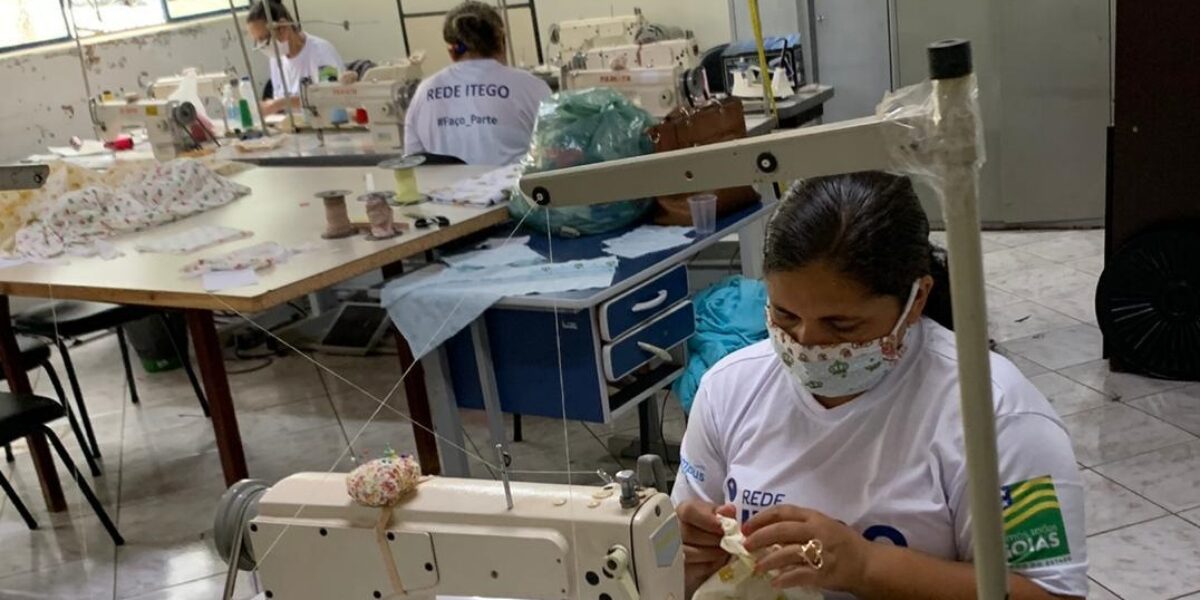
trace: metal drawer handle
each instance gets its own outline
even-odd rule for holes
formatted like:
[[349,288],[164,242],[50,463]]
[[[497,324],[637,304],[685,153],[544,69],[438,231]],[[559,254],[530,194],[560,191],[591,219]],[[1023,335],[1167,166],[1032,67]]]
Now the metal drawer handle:
[[631,309],[631,312],[636,313],[642,312],[656,308],[663,304],[667,299],[669,294],[668,294],[667,290],[660,290],[655,297],[649,300],[634,304]]
[[648,352],[669,363],[673,362],[673,357],[668,351],[648,343],[639,341],[636,345],[642,350]]

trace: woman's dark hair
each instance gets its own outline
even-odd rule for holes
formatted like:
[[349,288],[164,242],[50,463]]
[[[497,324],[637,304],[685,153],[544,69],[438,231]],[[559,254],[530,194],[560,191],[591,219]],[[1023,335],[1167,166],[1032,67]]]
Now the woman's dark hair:
[[475,0],[467,0],[454,8],[446,15],[443,30],[443,38],[446,43],[457,46],[456,53],[461,54],[470,51],[485,57],[492,57],[501,54],[504,42],[504,27],[502,18],[496,9],[489,5]]
[[909,178],[875,171],[809,179],[798,183],[787,192],[768,224],[766,233],[764,268],[767,273],[795,270],[822,259],[876,294],[893,296],[903,303],[909,296],[913,282],[922,276],[932,275],[935,281],[924,314],[949,328],[953,327],[949,296],[949,283],[945,252],[930,243],[928,220]]
[[247,22],[261,22],[265,23],[269,22],[266,5],[269,3],[270,13],[270,21],[290,23],[296,25],[291,14],[281,0],[257,0],[250,9],[247,18]]

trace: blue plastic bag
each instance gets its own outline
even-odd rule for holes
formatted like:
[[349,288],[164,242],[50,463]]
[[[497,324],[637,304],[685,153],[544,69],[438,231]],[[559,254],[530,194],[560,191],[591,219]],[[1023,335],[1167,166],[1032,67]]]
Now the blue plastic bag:
[[[529,152],[522,164],[524,173],[533,173],[649,154],[653,152],[653,145],[645,131],[657,122],[655,118],[614,90],[607,87],[559,92],[541,104]],[[638,199],[587,206],[575,206],[549,209],[549,224],[544,213],[528,214],[540,208],[515,188],[509,203],[510,215],[535,230],[570,237],[602,233],[622,228],[640,219],[653,205],[653,199]]]

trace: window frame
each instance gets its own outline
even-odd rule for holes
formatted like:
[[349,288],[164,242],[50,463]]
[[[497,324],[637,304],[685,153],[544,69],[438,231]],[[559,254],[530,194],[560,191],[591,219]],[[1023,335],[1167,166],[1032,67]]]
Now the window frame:
[[[0,59],[9,55],[37,48],[76,41],[76,36],[72,35],[70,19],[67,14],[67,8],[64,1],[60,0],[58,4],[60,15],[66,31],[65,36],[7,46],[0,45]],[[119,35],[153,27],[161,27],[174,25],[205,18],[209,18],[229,13],[228,7],[186,16],[175,17],[171,15],[167,0],[159,0],[166,20],[158,25],[141,26],[104,33],[97,35]],[[246,7],[235,7],[235,13],[241,15],[247,13],[254,0],[248,0]],[[79,38],[80,43],[85,43],[96,35],[87,35]]]
[[[182,23],[190,21],[229,13],[228,7],[220,8],[209,11],[183,16],[176,17],[171,15],[169,4],[168,0],[160,0],[166,19],[166,24],[178,23]],[[235,7],[235,13],[241,13],[248,12],[251,7],[254,3],[254,0],[247,0],[247,5],[244,7]],[[224,4],[228,4],[228,0],[225,0]]]

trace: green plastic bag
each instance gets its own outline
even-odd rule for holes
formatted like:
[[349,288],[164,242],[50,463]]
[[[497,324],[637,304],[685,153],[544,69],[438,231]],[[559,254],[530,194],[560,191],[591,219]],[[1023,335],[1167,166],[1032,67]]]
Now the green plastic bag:
[[[658,121],[617,92],[606,87],[559,92],[541,104],[529,152],[522,164],[524,173],[533,173],[649,154],[653,152],[653,145],[646,131]],[[624,227],[641,219],[653,205],[653,199],[634,199],[604,204],[551,208],[545,213],[518,189],[514,189],[509,205],[511,216],[536,230],[570,237],[603,233]]]

